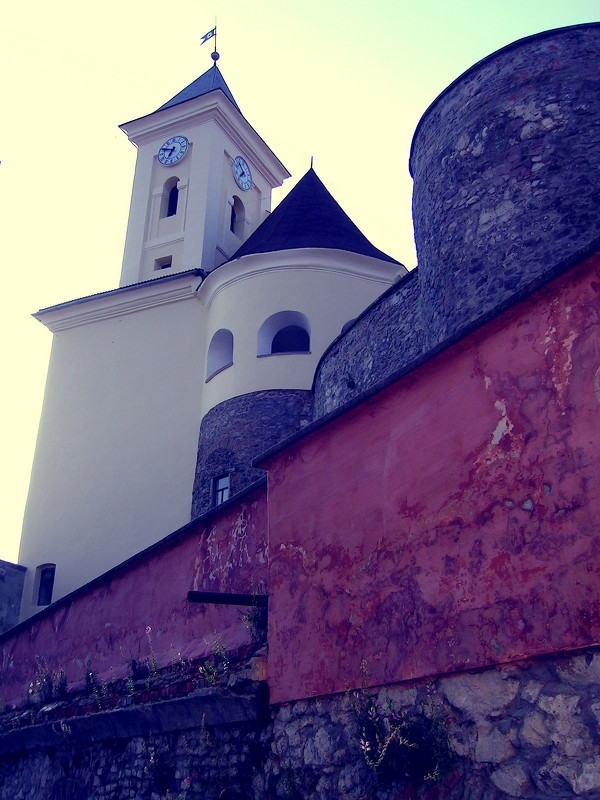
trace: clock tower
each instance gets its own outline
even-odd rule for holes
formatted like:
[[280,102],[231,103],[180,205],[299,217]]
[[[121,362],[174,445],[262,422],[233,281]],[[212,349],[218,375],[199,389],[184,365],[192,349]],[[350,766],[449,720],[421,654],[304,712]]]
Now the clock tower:
[[200,268],[208,273],[228,260],[270,212],[272,188],[279,186],[290,174],[243,116],[215,62],[209,70],[152,114],[124,124],[121,128],[138,150],[120,286],[129,285],[179,272]]

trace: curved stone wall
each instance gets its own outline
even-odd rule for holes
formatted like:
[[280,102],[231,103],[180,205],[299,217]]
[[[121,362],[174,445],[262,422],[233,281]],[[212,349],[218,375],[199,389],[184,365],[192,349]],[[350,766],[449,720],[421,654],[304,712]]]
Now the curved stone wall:
[[587,256],[600,236],[600,23],[595,23],[542,33],[517,42],[484,59],[462,75],[441,94],[422,117],[414,137],[410,161],[414,181],[413,210],[422,292],[423,326],[430,344],[440,342],[464,326],[532,289],[580,257]]
[[219,404],[207,413],[201,423],[196,471],[192,502],[192,520],[211,507],[211,484],[213,478],[226,473],[230,474],[232,494],[237,493],[265,475],[264,471],[252,466],[252,460],[261,453],[296,431],[312,420],[312,393],[307,390],[267,390],[234,397]]
[[315,401],[314,408],[315,418],[323,416],[375,386],[389,376],[405,367],[423,352],[419,299],[419,278],[417,270],[413,270],[360,315],[347,331],[334,342],[324,355],[317,368],[314,384]]

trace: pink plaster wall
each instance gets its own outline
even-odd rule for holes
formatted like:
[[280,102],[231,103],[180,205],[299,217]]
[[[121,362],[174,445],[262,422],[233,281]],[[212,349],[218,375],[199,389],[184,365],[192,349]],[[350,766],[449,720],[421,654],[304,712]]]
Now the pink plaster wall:
[[372,684],[384,684],[600,642],[600,257],[596,255],[373,398],[275,456],[269,466],[270,591],[269,664],[272,702],[335,692],[360,684],[360,660],[367,659]]
[[86,670],[91,668],[99,680],[125,677],[131,658],[148,659],[151,648],[145,630],[150,625],[153,650],[160,667],[171,665],[174,652],[190,660],[210,654],[215,631],[232,651],[249,642],[248,634],[240,620],[238,608],[187,603],[189,589],[249,593],[266,578],[266,491],[262,489],[233,506],[218,513],[205,523],[196,526],[93,583],[69,602],[51,607],[49,613],[0,640],[0,696],[5,703],[20,704],[27,697],[27,687],[34,676],[36,655],[45,658],[50,671],[65,670],[70,688],[83,685]]

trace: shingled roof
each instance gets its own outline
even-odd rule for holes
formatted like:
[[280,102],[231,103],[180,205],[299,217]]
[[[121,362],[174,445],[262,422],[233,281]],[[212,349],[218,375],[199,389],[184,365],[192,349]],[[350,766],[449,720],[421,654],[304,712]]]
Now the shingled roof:
[[211,68],[167,102],[160,107],[157,111],[163,110],[219,89],[223,92],[241,114],[241,112],[220,71],[215,63]]
[[400,263],[374,247],[351,220],[332,196],[311,167],[294,188],[236,252],[231,260],[247,255],[300,248],[322,248],[343,250],[395,263]]

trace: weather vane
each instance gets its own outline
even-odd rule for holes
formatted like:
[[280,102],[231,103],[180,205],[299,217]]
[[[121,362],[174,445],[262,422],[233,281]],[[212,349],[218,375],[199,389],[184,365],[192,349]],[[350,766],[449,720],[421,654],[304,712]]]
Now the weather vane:
[[201,40],[200,46],[202,46],[205,42],[214,37],[214,47],[211,57],[216,65],[216,63],[219,58],[219,54],[216,48],[216,38],[217,34],[216,19],[215,20],[215,25],[213,29],[212,29],[203,36]]

